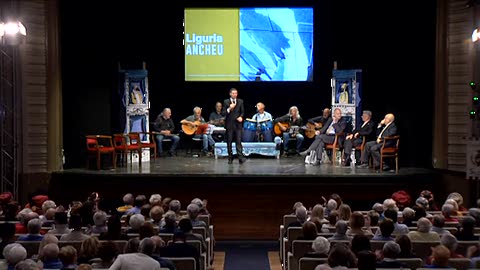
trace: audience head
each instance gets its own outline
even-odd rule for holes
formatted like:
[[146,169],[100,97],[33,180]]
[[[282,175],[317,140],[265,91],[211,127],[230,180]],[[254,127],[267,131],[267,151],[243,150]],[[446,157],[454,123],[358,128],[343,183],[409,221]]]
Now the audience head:
[[127,244],[124,249],[124,253],[134,253],[138,252],[139,248],[140,241],[139,238],[132,238],[128,240]]
[[384,245],[382,251],[384,259],[385,258],[396,259],[400,254],[401,250],[399,244],[393,241],[387,241]]
[[465,216],[461,221],[461,226],[463,231],[473,232],[476,222],[474,218],[470,216]]
[[338,208],[343,202],[343,201],[340,195],[336,193],[332,193],[329,198],[330,199],[332,199],[336,201],[337,205]]
[[78,270],[91,270],[93,269],[91,265],[89,264],[83,263],[85,264],[81,264],[75,269]]
[[436,227],[443,228],[445,224],[445,219],[443,215],[441,214],[437,214],[433,216],[433,220],[432,225]]
[[104,262],[112,262],[115,258],[118,252],[116,247],[113,241],[102,241],[98,250],[98,257]]
[[472,216],[475,220],[476,221],[476,225],[474,226],[479,227],[480,225],[480,209],[478,208],[470,208],[468,211],[468,215]]
[[152,207],[149,214],[150,214],[150,218],[152,219],[154,223],[156,223],[160,222],[163,217],[164,211],[162,207],[157,205]]
[[438,267],[447,267],[448,265],[448,261],[450,257],[451,253],[449,249],[443,245],[441,244],[432,248],[432,253],[433,259],[432,264]]
[[456,213],[459,209],[459,207],[457,201],[453,199],[447,199],[445,202],[445,204],[450,204],[454,207],[455,215]]
[[188,217],[192,220],[196,220],[199,214],[200,208],[197,204],[193,203],[192,203],[187,206],[187,213]]
[[42,205],[42,209],[43,213],[46,213],[48,209],[52,208],[55,209],[57,207],[54,201],[50,200],[45,200],[47,201],[44,201]]
[[159,254],[160,252],[160,248],[165,246],[165,242],[160,236],[156,235],[151,237],[152,241],[154,241],[155,245],[155,248],[154,252],[155,254]]
[[39,234],[41,229],[42,223],[39,218],[33,218],[35,219],[31,219],[28,223],[27,228],[29,234]]
[[383,205],[384,211],[389,210],[394,210],[398,212],[399,209],[398,208],[396,204],[396,201],[390,198],[384,200]]
[[377,213],[381,214],[383,213],[385,209],[384,210],[383,204],[376,202],[378,203],[376,203],[372,206],[372,210],[376,211]]
[[395,223],[397,223],[398,215],[398,214],[397,210],[391,209],[387,209],[389,210],[385,210],[384,215],[385,218],[389,218],[390,219]]
[[58,258],[60,249],[59,248],[57,244],[51,243],[46,245],[43,248],[43,260],[46,261],[56,259]]
[[422,217],[424,218],[420,218],[417,222],[418,231],[421,232],[426,233],[430,231],[432,226],[431,222],[426,218]]
[[408,219],[413,220],[415,217],[415,210],[413,210],[413,209],[409,207],[405,207],[402,212],[402,215],[404,219]]
[[97,237],[89,237],[82,241],[80,249],[80,256],[91,258],[96,257],[100,246],[100,242]]
[[345,235],[348,229],[348,225],[347,221],[342,220],[338,220],[335,225],[335,230],[337,234],[341,235]]
[[139,245],[139,252],[150,256],[152,255],[155,249],[155,244],[153,240],[149,238],[146,238],[142,239]]
[[329,211],[332,211],[337,209],[338,208],[338,204],[337,203],[334,199],[330,199],[330,201],[329,199],[326,206]]
[[26,259],[26,260],[21,261],[15,265],[15,270],[41,270],[41,269],[34,260],[30,259]]
[[143,215],[139,214],[135,214],[131,216],[129,222],[130,227],[134,230],[138,230],[145,222],[145,219]]
[[63,265],[65,267],[72,264],[75,264],[77,260],[77,251],[73,246],[69,245],[65,246],[63,246],[60,250],[59,254],[59,258]]
[[383,237],[390,237],[394,230],[395,229],[394,224],[392,220],[388,218],[386,218],[380,222],[379,228]]
[[457,203],[458,207],[462,206],[463,204],[463,197],[460,193],[456,192],[453,192],[448,195],[447,200],[450,199],[452,199]]
[[339,219],[345,220],[348,221],[350,220],[350,217],[352,212],[350,206],[347,204],[344,203],[340,205],[338,209],[339,215]]
[[160,194],[152,194],[149,199],[150,206],[151,205],[153,206],[151,207],[158,205],[160,206],[162,202],[162,198]]
[[329,214],[328,219],[329,223],[331,226],[335,226],[337,222],[339,219],[339,215],[337,210],[334,210]]
[[54,234],[50,234],[48,233],[46,234],[45,234],[43,239],[41,240],[38,251],[38,257],[41,259],[43,256],[43,247],[44,247],[49,244],[53,244],[58,245],[59,240],[58,239]]
[[164,217],[164,220],[167,227],[175,227],[176,225],[176,213],[170,210],[168,211],[167,211]]
[[449,233],[445,233],[441,236],[440,241],[440,243],[446,247],[452,252],[453,252],[457,249],[458,243],[457,238],[453,235]]
[[324,219],[324,207],[320,204],[316,204],[313,208],[311,212],[311,217],[317,217],[321,219]]
[[370,238],[365,235],[359,234],[356,235],[355,234],[351,242],[351,249],[354,253],[355,254],[359,254],[357,253],[363,250],[371,250]]
[[362,212],[358,211],[356,211],[352,213],[350,217],[350,227],[353,229],[361,229],[364,227],[365,223],[365,219]]
[[119,216],[117,215],[113,215],[109,217],[107,223],[107,230],[108,234],[120,234],[121,232],[121,221]]
[[378,226],[379,217],[380,217],[379,213],[374,210],[371,210],[367,212],[367,215],[370,221],[370,226]]
[[355,255],[352,252],[346,245],[342,244],[338,244],[334,245],[330,252],[328,259],[328,265],[333,268],[333,267],[342,266],[349,268],[351,268],[355,267],[356,263]]
[[453,205],[445,203],[445,204],[442,205],[442,214],[446,217],[450,217],[455,215],[456,213],[456,211]]
[[97,211],[93,216],[93,218],[95,226],[105,226],[106,224],[107,218],[107,214],[103,211]]
[[27,251],[26,250],[21,244],[16,243],[13,243],[6,245],[3,251],[3,255],[7,263],[11,265],[15,265],[19,262],[26,259],[27,255]]
[[401,235],[398,235],[395,240],[397,244],[399,244],[401,250],[400,255],[399,257],[406,258],[410,257],[412,254],[412,244],[410,238],[405,234]]
[[199,198],[194,198],[191,202],[191,203],[196,204],[199,208],[200,209],[204,208],[204,202]]
[[179,200],[172,200],[169,204],[169,210],[170,210],[177,214],[180,212],[181,208],[181,204]]
[[307,210],[304,206],[300,206],[295,210],[295,214],[296,216],[298,221],[303,222],[301,223],[305,222],[308,216],[307,215]]
[[322,236],[317,236],[319,237],[316,237],[312,244],[312,249],[315,253],[319,254],[323,254],[328,255],[330,248],[330,243],[326,238]]
[[133,205],[134,203],[134,198],[132,194],[130,193],[128,193],[123,196],[123,201],[125,205]]
[[178,224],[179,229],[183,231],[185,233],[190,233],[193,229],[192,223],[190,219],[186,218],[184,218],[180,220]]
[[56,212],[54,216],[54,218],[55,224],[59,224],[64,225],[68,224],[68,217],[66,212]]
[[313,222],[307,221],[309,222],[305,222],[302,227],[303,237],[304,235],[305,240],[314,240],[317,236],[318,232],[317,231],[317,227]]

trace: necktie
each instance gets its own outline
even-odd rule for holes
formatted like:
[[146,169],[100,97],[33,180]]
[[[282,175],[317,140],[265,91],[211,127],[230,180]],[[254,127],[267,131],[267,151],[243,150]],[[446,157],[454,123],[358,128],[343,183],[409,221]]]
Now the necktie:
[[232,100],[233,104],[236,104],[236,99],[234,99]]

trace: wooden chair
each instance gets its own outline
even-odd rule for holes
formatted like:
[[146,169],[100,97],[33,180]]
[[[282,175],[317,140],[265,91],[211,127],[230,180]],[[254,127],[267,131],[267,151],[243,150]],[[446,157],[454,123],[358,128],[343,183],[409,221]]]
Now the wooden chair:
[[140,135],[142,139],[141,142],[141,147],[142,149],[147,148],[152,149],[153,147],[153,155],[154,161],[156,160],[157,148],[154,132],[139,132]]
[[341,151],[340,147],[340,143],[339,138],[341,138],[345,134],[342,132],[335,135],[335,137],[334,142],[331,144],[325,144],[325,150],[330,150],[332,151],[331,160],[332,164],[335,164],[336,159],[337,155],[337,151]]
[[114,146],[112,140],[112,136],[106,135],[86,135],[87,161],[87,168],[89,168],[89,161],[91,156],[96,156],[96,164],[97,170],[101,170],[101,158],[102,154],[111,154],[112,158],[113,168],[117,167],[116,166],[116,154]]
[[380,153],[380,158],[381,156],[380,165],[380,171],[383,171],[383,162],[385,158],[395,158],[395,163],[396,173],[398,173],[398,155],[400,136],[396,135],[398,136],[386,137],[384,138],[382,148],[381,146]]

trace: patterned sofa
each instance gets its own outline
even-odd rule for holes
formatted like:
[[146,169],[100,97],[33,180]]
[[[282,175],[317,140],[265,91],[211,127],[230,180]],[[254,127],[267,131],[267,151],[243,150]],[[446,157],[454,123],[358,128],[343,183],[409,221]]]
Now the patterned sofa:
[[[280,150],[276,148],[276,144],[273,142],[242,142],[243,150],[245,156],[249,156],[251,154],[257,154],[267,156],[272,156],[278,159],[280,156]],[[215,158],[222,157],[227,157],[228,155],[227,146],[227,142],[216,142],[215,145]],[[234,156],[236,153],[236,145],[234,142],[232,145]]]

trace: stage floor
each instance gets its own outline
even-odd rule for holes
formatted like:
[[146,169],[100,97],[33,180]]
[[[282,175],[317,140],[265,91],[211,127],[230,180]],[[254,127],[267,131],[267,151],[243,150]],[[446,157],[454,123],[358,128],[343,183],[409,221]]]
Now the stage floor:
[[82,168],[64,170],[63,173],[74,173],[123,175],[140,174],[146,176],[150,175],[155,176],[186,176],[209,177],[216,176],[227,177],[231,176],[235,177],[262,176],[297,177],[313,177],[318,178],[319,176],[330,177],[402,177],[415,174],[432,174],[431,170],[422,168],[406,167],[401,167],[397,175],[393,170],[388,171],[376,172],[372,169],[364,168],[358,168],[353,166],[347,167],[325,163],[318,166],[308,165],[304,163],[304,157],[299,156],[283,157],[279,159],[261,156],[249,157],[244,164],[239,164],[238,159],[235,159],[233,164],[227,164],[227,158],[199,157],[184,156],[156,158],[156,161],[144,162],[140,167],[138,163],[129,164],[109,170],[94,170]]

